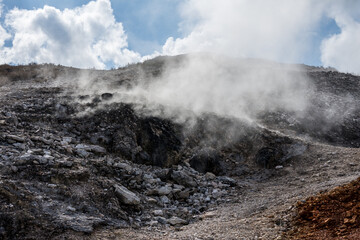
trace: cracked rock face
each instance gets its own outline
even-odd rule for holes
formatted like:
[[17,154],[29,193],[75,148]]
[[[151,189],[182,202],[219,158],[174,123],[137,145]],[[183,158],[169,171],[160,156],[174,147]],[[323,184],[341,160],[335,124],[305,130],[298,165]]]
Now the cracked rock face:
[[[13,67],[0,65],[0,76],[5,76],[7,81],[0,84],[0,239],[50,239],[65,234],[90,234],[99,228],[110,228],[152,226],[179,226],[197,221],[207,210],[222,204],[230,197],[241,194],[241,179],[262,175],[265,167],[267,173],[276,174],[275,168],[307,152],[307,146],[300,140],[265,128],[209,113],[198,119],[190,131],[187,125],[157,116],[144,115],[137,112],[134,104],[113,101],[117,93],[84,94],[75,92],[70,86],[54,84],[57,77],[69,78],[80,75],[80,70],[58,66],[48,65],[23,66]],[[264,112],[258,121],[272,129],[285,129],[319,140],[342,145],[360,146],[359,115],[358,109],[354,109],[341,120],[327,128],[318,127],[324,120],[323,106],[328,98],[344,106],[349,103],[343,94],[345,90],[358,102],[360,90],[358,77],[335,72],[309,71],[320,97],[314,100],[309,112],[302,117],[293,116],[288,112]],[[166,57],[126,68],[109,71],[82,70],[100,77],[92,83],[106,83],[114,89],[119,86],[130,88],[141,72],[148,78],[160,75]],[[221,129],[229,124],[243,133],[229,141]],[[218,128],[207,128],[211,125],[222,126]]]

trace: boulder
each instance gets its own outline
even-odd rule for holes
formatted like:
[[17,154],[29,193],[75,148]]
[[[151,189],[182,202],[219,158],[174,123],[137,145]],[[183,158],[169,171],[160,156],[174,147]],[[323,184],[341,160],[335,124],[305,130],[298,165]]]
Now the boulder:
[[176,182],[181,185],[187,186],[190,187],[196,187],[197,185],[197,184],[193,178],[194,177],[192,177],[184,171],[180,171],[182,170],[178,171],[173,171],[171,174],[171,178]]
[[115,184],[117,185],[114,185],[116,195],[122,203],[129,205],[139,205],[140,203],[140,199],[137,195],[126,188],[126,187],[119,185]]

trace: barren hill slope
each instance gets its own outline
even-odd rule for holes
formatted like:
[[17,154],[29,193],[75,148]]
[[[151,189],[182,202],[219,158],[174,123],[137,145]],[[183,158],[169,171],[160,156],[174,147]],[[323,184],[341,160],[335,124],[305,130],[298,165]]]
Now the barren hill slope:
[[[83,70],[51,65],[12,66],[2,65],[0,69],[0,239],[123,239],[127,238],[142,239],[279,239],[288,236],[283,234],[292,228],[296,202],[318,192],[353,180],[359,176],[360,140],[360,77],[320,68],[286,65],[250,60],[237,60],[221,57],[211,60],[211,68],[204,69],[199,79],[206,79],[199,87],[193,80],[188,87],[178,81],[178,77],[191,78],[194,71],[188,71],[187,56],[156,58],[143,63],[109,71]],[[153,90],[157,88],[168,90],[167,81],[175,78],[176,88],[190,99],[178,98],[177,92],[170,89],[171,97],[161,101],[168,92]],[[270,84],[264,88],[253,83],[261,77],[262,85],[269,79],[283,78],[275,87],[286,85],[283,90],[274,88]],[[215,103],[225,103],[220,106],[207,101],[201,105],[193,104],[206,98],[210,90]],[[229,91],[219,95],[212,89],[229,89],[227,84],[240,87],[235,91]],[[247,86],[250,82],[237,82],[244,78],[253,80],[247,91],[241,92],[241,87]],[[301,89],[296,96],[288,90]],[[219,79],[211,80],[208,74],[216,75]],[[296,80],[288,86],[287,77]],[[202,56],[195,66],[206,61]],[[250,104],[240,105],[239,99]]]

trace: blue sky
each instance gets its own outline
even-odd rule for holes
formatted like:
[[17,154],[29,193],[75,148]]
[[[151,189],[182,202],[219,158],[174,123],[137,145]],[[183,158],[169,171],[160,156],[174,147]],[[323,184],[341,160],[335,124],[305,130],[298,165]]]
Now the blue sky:
[[304,56],[301,62],[299,63],[304,63],[308,65],[317,66],[321,66],[322,64],[321,59],[320,61],[321,53],[320,47],[323,39],[328,37],[332,35],[340,33],[340,29],[339,28],[334,20],[334,19],[329,18],[325,17],[321,20],[320,27],[317,32],[314,32],[311,46]]
[[[255,1],[243,0],[160,0],[66,0],[59,1],[50,0],[0,0],[3,7],[0,19],[0,62],[20,63],[35,62],[51,62],[79,67],[107,68],[144,60],[159,55],[174,55],[187,52],[208,51],[238,57],[263,58],[281,62],[298,63],[319,66],[332,66],[344,71],[360,72],[360,66],[353,63],[357,60],[360,30],[360,1],[352,0],[324,1],[310,0],[259,0]],[[69,42],[62,42],[54,36],[61,31],[70,36]],[[65,46],[73,50],[64,51]],[[76,54],[77,58],[72,58],[70,54]],[[85,24],[88,28],[80,29]],[[88,40],[82,43],[81,39]],[[45,5],[53,7],[48,9]]]

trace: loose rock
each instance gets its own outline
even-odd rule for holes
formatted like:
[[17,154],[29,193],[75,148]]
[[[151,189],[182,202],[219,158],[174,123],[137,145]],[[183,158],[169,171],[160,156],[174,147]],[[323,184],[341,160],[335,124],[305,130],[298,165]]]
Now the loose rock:
[[116,195],[117,195],[120,201],[126,204],[131,205],[139,205],[140,203],[140,198],[136,196],[136,194],[130,191],[126,188],[122,186],[118,185],[114,185]]

